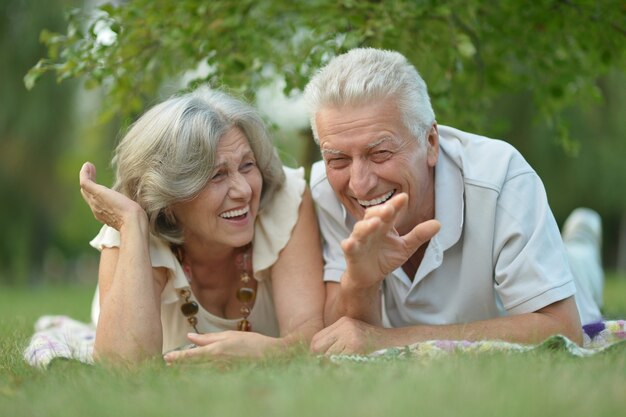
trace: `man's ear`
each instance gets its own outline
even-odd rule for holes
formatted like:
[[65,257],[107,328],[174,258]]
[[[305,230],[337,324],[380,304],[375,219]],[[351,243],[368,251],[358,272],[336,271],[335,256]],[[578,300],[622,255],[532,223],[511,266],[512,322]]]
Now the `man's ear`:
[[434,122],[428,134],[427,138],[427,159],[429,167],[434,167],[438,159],[439,149],[439,140],[437,124],[438,123]]

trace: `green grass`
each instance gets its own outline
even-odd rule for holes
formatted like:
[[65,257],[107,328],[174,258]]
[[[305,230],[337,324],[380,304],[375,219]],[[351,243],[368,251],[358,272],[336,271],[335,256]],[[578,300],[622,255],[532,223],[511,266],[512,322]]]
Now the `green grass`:
[[[618,350],[587,358],[573,358],[562,352],[536,352],[524,354],[505,354],[459,355],[419,361],[399,360],[366,364],[350,363],[337,364],[301,353],[290,358],[222,364],[191,365],[168,367],[159,362],[147,363],[131,369],[113,369],[57,360],[46,372],[31,368],[21,360],[21,352],[27,342],[35,319],[43,314],[65,314],[87,321],[92,289],[83,287],[58,287],[33,289],[0,287],[0,416],[251,416],[458,416],[624,416],[626,385],[626,353]],[[613,318],[626,318],[626,279],[608,278],[605,312]]]
[[606,277],[603,300],[604,299],[603,315],[607,318],[616,319],[626,319],[626,276],[620,276],[613,273],[608,273]]

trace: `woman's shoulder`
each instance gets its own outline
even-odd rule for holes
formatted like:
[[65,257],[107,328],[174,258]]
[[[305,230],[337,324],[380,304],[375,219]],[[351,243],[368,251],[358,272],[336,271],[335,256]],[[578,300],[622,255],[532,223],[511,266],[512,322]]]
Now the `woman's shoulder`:
[[[150,235],[149,246],[151,262],[154,268],[165,268],[171,270],[175,270],[177,263],[176,257],[175,256],[167,244],[162,240]],[[119,231],[109,226],[104,225],[96,236],[89,242],[91,246],[100,251],[106,248],[119,248],[121,240]]]
[[289,215],[295,211],[297,218],[297,212],[306,188],[306,181],[304,177],[304,168],[292,168],[283,166],[283,170],[285,174],[285,180],[283,184],[261,210],[259,214],[259,219],[273,219],[280,220],[282,216]]
[[282,186],[267,203],[260,212],[255,224],[255,228],[253,260],[253,268],[255,272],[267,269],[275,263],[281,250],[285,247],[298,220],[299,209],[306,186],[303,168],[290,168],[284,166],[285,182]]
[[281,190],[288,192],[292,192],[296,193],[301,196],[306,186],[305,175],[304,167],[292,168],[283,165],[283,170],[285,174],[285,182]]

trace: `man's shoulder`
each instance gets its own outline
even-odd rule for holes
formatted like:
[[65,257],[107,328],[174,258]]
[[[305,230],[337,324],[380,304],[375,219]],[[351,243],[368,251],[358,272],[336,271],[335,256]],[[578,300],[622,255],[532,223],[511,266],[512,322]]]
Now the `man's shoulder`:
[[311,179],[308,181],[311,189],[311,195],[313,196],[313,200],[317,202],[323,201],[336,200],[335,193],[328,182],[328,178],[326,178],[326,166],[324,165],[324,161],[316,161],[311,167]]
[[439,126],[440,147],[443,153],[453,161],[461,171],[466,185],[489,186],[498,188],[508,180],[522,174],[535,174],[534,170],[515,147],[504,141],[466,132],[447,126]]
[[325,224],[332,223],[336,233],[340,231],[349,233],[345,227],[345,223],[347,214],[340,201],[335,194],[327,178],[324,161],[318,161],[311,166],[310,187],[312,197],[316,207],[316,211],[322,232],[324,235]]
[[310,189],[322,187],[328,185],[325,167],[323,159],[312,164],[311,168],[310,181]]

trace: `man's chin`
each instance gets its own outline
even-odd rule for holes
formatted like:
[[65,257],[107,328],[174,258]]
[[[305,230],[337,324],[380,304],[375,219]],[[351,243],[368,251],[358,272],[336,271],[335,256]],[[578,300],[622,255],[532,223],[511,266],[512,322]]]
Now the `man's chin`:
[[347,210],[348,212],[355,220],[359,221],[363,219],[365,214],[365,210],[363,207],[359,206],[352,206]]

